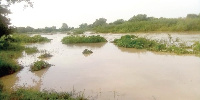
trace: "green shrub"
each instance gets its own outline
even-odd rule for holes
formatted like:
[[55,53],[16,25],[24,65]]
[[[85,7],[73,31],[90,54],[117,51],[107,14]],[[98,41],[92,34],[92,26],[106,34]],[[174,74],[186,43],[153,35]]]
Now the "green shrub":
[[24,47],[19,44],[13,43],[9,43],[6,47],[2,46],[4,47],[1,47],[0,52],[0,77],[4,76],[5,75],[11,74],[15,72],[20,70],[21,68],[15,60],[15,59],[19,58],[22,54],[22,52],[24,48]]
[[174,45],[167,47],[166,44],[153,40],[151,40],[144,38],[140,38],[136,36],[132,35],[126,35],[124,36],[123,36],[119,39],[115,39],[114,42],[117,46],[129,48],[145,49],[152,51],[157,51],[168,52],[172,52],[178,54],[186,54],[191,53],[184,48],[178,47]]
[[200,52],[200,42],[195,42],[192,47],[193,47],[193,51],[195,54],[199,54]]
[[107,40],[103,37],[99,36],[101,35],[93,36],[77,36],[79,35],[75,36],[74,35],[72,36],[68,36],[63,38],[62,41],[63,44],[80,43],[94,43],[103,42],[107,42]]
[[43,37],[40,35],[36,35],[32,37],[29,36],[25,34],[13,34],[12,39],[13,37],[13,42],[17,42],[26,43],[33,43],[44,42],[48,42],[51,40],[45,37]]
[[94,53],[90,50],[86,49],[81,53],[85,54],[89,54]]
[[59,92],[41,92],[32,90],[18,89],[18,90],[10,94],[10,98],[8,99],[13,100],[88,100],[82,96],[76,96],[78,97],[71,96],[73,95],[65,92],[57,93]]
[[1,55],[0,60],[0,77],[5,76],[3,75],[8,75],[20,70],[21,68],[15,61],[9,58],[3,58]]
[[51,64],[49,64],[49,63],[42,60],[38,61],[34,62],[34,63],[31,67],[31,71],[37,71],[51,66]]

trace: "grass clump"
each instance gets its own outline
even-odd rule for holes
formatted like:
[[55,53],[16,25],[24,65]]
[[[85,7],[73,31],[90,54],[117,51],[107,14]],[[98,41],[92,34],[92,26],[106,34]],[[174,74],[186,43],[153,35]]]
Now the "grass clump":
[[79,35],[75,36],[74,35],[72,36],[68,36],[63,38],[62,41],[63,44],[67,44],[80,43],[96,43],[103,42],[107,42],[107,40],[103,37],[99,36],[101,35],[93,36],[77,36]]
[[85,54],[89,54],[93,53],[92,50],[85,49],[82,53]]
[[122,47],[131,48],[142,49],[146,49],[152,51],[157,51],[168,52],[172,52],[178,54],[187,54],[191,52],[187,51],[184,47],[179,47],[175,45],[167,45],[166,43],[162,43],[158,41],[154,40],[150,40],[145,38],[134,36],[136,35],[126,35],[124,36],[123,36],[119,39],[115,39],[114,42],[117,46]]
[[29,89],[25,89],[21,88],[16,90],[17,91],[8,92],[4,91],[3,88],[4,87],[2,82],[0,80],[0,100],[88,100],[81,95],[75,96],[71,94],[73,93],[61,92],[50,92],[46,91],[42,92]]
[[30,35],[22,34],[14,34],[12,35],[13,41],[14,42],[27,43],[33,43],[44,42],[48,42],[51,40],[45,37],[43,37],[40,35],[36,35],[32,37],[28,36]]
[[9,99],[14,100],[88,100],[83,97],[73,97],[72,94],[71,94],[64,92],[60,93],[56,92],[41,92],[32,90],[18,89],[18,90],[12,93],[11,94],[9,98]]
[[200,54],[200,42],[195,42],[192,47],[193,47],[193,52],[197,54]]
[[41,55],[37,58],[48,58],[53,56],[49,53],[45,53]]
[[37,48],[38,47],[27,47],[26,46],[25,51],[27,54],[31,54],[35,53],[39,51]]
[[38,61],[34,62],[34,63],[31,67],[31,71],[39,71],[40,70],[51,66],[51,64],[49,64],[49,63],[42,60]]

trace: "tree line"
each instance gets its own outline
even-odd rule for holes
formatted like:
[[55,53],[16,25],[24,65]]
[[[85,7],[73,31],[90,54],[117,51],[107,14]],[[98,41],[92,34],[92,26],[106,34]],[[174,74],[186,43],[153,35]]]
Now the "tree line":
[[65,23],[63,23],[61,28],[57,29],[56,28],[55,26],[42,28],[35,29],[29,26],[25,27],[16,27],[16,32],[20,33],[35,32],[48,32],[46,33],[53,32],[61,32],[72,31],[79,34],[84,32],[85,31],[91,31],[103,33],[121,33],[140,32],[158,32],[162,31],[175,32],[197,31],[200,31],[200,14],[187,14],[187,16],[183,18],[166,18],[162,17],[158,18],[153,17],[149,17],[145,14],[137,14],[139,15],[135,15],[128,20],[119,19],[113,22],[109,23],[107,23],[107,19],[103,18],[96,19],[92,24],[90,24],[84,23],[80,24],[78,28],[70,27]]

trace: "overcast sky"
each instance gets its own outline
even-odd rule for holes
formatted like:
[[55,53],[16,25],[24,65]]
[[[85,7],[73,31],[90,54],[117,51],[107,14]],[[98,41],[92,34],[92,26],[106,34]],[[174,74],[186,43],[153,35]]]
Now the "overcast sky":
[[199,14],[200,12],[200,0],[31,0],[35,3],[33,8],[27,8],[24,10],[22,4],[16,4],[11,6],[10,8],[12,12],[10,16],[12,25],[20,27],[21,26],[25,27],[26,26],[30,26],[36,28],[41,28],[55,26],[59,29],[61,27],[62,23],[66,23],[71,27],[77,27],[82,23],[86,23],[91,24],[97,19],[102,17],[107,19],[107,22],[112,22],[118,19],[122,19],[127,20],[133,16],[139,14],[147,14],[150,18],[151,16],[156,17],[162,17],[173,18],[184,17],[189,13],[195,14]]

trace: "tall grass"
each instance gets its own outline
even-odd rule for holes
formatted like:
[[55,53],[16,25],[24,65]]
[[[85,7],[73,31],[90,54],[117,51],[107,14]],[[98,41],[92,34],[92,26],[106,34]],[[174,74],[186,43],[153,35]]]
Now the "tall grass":
[[14,41],[12,42],[16,42],[27,43],[33,43],[44,42],[48,42],[51,40],[45,37],[43,37],[40,35],[36,35],[32,37],[28,36],[30,35],[22,34],[13,34],[12,37]]
[[75,35],[77,36],[74,35],[72,36],[68,36],[63,38],[62,41],[63,44],[67,44],[78,43],[94,43],[103,42],[107,42],[107,40],[103,37],[99,36],[101,35],[93,36],[83,36]]
[[28,55],[31,54],[35,53],[39,51],[37,48],[38,47],[27,47],[26,46],[25,51]]
[[3,90],[3,85],[1,81],[0,82],[0,100],[88,100],[83,96],[75,96],[70,93],[64,92],[53,92],[43,91],[45,92],[35,91],[30,89],[26,89],[20,88],[22,89],[18,89],[15,91],[13,91],[9,93]]

